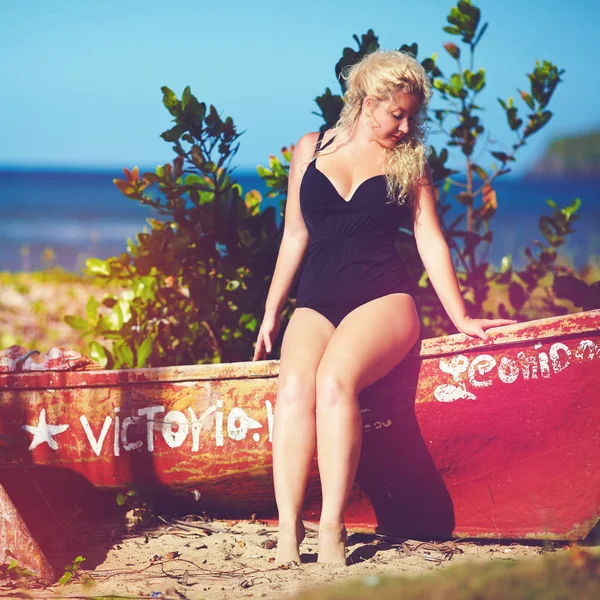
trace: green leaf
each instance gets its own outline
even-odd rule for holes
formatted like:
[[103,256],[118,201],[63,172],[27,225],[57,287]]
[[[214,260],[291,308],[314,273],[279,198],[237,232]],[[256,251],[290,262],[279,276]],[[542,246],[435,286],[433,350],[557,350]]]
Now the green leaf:
[[151,337],[146,337],[137,349],[137,353],[136,368],[143,368],[146,364],[147,359],[151,355],[153,347],[154,339]]
[[250,331],[254,332],[258,326],[258,322],[254,315],[249,313],[245,313],[240,317],[239,321],[239,325],[244,327]]
[[185,111],[187,106],[192,96],[191,94],[191,90],[190,86],[186,86],[182,95],[181,107],[182,111],[186,112]]
[[217,170],[217,166],[214,162],[210,161],[207,161],[202,164],[201,168],[204,173],[208,174],[213,173]]
[[533,97],[529,94],[523,91],[519,90],[522,98],[526,103],[528,107],[532,110],[534,110],[534,101]]
[[465,69],[463,73],[463,77],[467,87],[471,89],[471,82],[473,75],[473,74],[470,70],[466,69]]
[[536,114],[532,115],[530,121],[526,127],[523,136],[526,137],[538,131],[545,125],[546,125],[552,116],[552,111],[545,111],[540,114]]
[[451,76],[450,81],[452,87],[454,92],[457,94],[461,90],[462,86],[462,79],[460,75],[455,73]]
[[515,158],[503,152],[496,152],[492,151],[491,154],[496,158],[503,162],[511,161],[515,161]]
[[186,129],[184,125],[177,125],[172,128],[161,133],[160,135],[165,141],[170,142],[176,142],[185,131]]
[[71,327],[78,330],[85,330],[89,328],[89,323],[84,319],[80,317],[71,315],[66,315],[63,320]]
[[258,165],[256,169],[258,174],[262,178],[267,178],[273,176],[273,172],[259,165]]
[[107,315],[103,316],[99,321],[99,326],[102,322],[102,326],[114,331],[118,331],[122,328],[123,322],[123,315],[119,305],[115,304],[112,311]]
[[155,278],[148,276],[144,277],[140,277],[133,281],[132,286],[135,296],[146,302],[152,302],[156,299],[154,294],[155,284]]
[[132,315],[131,310],[130,303],[122,299],[118,301],[114,310],[119,312],[120,314],[122,324],[126,323],[130,320]]
[[107,276],[110,275],[110,269],[107,261],[95,258],[90,258],[86,260],[86,267],[90,274]]
[[579,209],[581,205],[581,200],[580,198],[576,198],[571,205],[568,206],[564,208],[561,212],[566,216],[570,217],[579,210]]
[[185,177],[183,185],[187,186],[198,185],[203,189],[206,189],[209,184],[205,178],[196,174],[190,174]]
[[481,91],[485,85],[485,73],[484,69],[478,69],[480,70],[472,75],[471,80],[469,84],[469,88],[477,92]]
[[488,176],[488,175],[484,169],[478,165],[474,163],[471,165],[474,172],[483,180],[487,180]]
[[456,26],[446,26],[442,28],[444,32],[454,35],[460,34],[460,28]]
[[94,321],[97,315],[97,311],[99,304],[95,297],[90,296],[86,304],[86,316],[89,321]]
[[166,86],[162,86],[161,90],[163,93],[163,104],[174,117],[181,115],[180,104],[174,92]]
[[113,346],[113,353],[118,361],[121,363],[121,366],[128,367],[134,367],[135,365],[134,356],[132,351],[126,341],[116,342]]
[[72,579],[73,575],[73,573],[69,571],[67,571],[59,578],[58,583],[60,585],[65,585]]
[[90,352],[90,358],[100,365],[102,368],[106,367],[108,363],[109,353],[107,349],[97,342],[95,340],[89,344]]
[[125,496],[123,493],[119,492],[116,497],[116,501],[119,506],[123,506],[125,503]]

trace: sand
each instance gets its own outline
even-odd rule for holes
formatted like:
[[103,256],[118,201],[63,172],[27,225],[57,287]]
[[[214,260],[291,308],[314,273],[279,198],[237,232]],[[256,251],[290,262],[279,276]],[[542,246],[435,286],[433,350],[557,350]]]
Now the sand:
[[564,551],[565,545],[538,542],[529,544],[473,542],[462,541],[430,543],[349,532],[347,551],[349,566],[317,564],[318,539],[315,524],[308,524],[307,536],[301,547],[302,564],[275,565],[276,528],[261,522],[202,521],[190,518],[186,520],[165,520],[145,531],[133,531],[106,550],[105,557],[93,570],[86,570],[84,562],[76,577],[67,585],[45,590],[27,590],[31,597],[94,597],[118,594],[122,596],[171,599],[279,598],[292,596],[310,587],[324,585],[349,579],[361,579],[361,585],[375,584],[380,575],[407,576],[430,572],[466,561],[512,561],[525,556],[538,556],[547,552]]

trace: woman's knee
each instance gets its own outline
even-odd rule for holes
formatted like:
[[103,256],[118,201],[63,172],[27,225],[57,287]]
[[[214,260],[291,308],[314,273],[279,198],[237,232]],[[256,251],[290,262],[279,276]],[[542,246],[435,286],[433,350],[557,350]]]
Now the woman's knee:
[[277,400],[276,406],[280,406],[293,407],[297,409],[303,409],[314,412],[315,408],[315,398],[316,394],[315,385],[314,374],[299,372],[293,372],[279,377],[278,381]]
[[355,385],[347,375],[342,373],[338,370],[329,368],[326,366],[318,368],[316,379],[316,409],[337,406],[345,402],[355,402],[355,398],[358,392]]

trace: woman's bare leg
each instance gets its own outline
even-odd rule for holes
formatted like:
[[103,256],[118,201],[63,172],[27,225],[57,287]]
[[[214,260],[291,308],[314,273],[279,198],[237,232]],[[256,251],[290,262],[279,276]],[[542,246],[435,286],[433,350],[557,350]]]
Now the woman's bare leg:
[[362,422],[357,399],[358,393],[392,370],[407,354],[418,338],[420,325],[413,299],[405,294],[391,294],[364,304],[347,315],[332,335],[318,367],[316,399],[318,460],[323,496],[319,538],[319,562],[333,562],[345,564],[345,545],[346,535],[343,514],[357,470],[362,440]]
[[327,344],[334,330],[333,325],[323,316],[309,308],[295,309],[285,332],[281,352],[277,399],[275,409],[273,435],[273,470],[275,493],[279,518],[279,534],[276,561],[282,563],[300,560],[298,547],[304,536],[304,527],[301,520],[301,512],[310,465],[314,456],[316,427],[315,406],[315,382],[317,367]]

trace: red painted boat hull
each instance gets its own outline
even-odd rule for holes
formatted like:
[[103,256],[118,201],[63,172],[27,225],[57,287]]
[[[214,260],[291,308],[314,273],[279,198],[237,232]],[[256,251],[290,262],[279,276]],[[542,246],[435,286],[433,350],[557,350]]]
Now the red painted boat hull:
[[[600,514],[600,310],[497,329],[490,346],[461,335],[425,340],[394,371],[360,394],[365,429],[360,469],[345,518],[350,527],[418,538],[478,537],[525,539],[582,539],[592,530]],[[0,374],[0,434],[12,438],[12,448],[0,459],[0,480],[15,504],[30,502],[36,488],[45,490],[46,501],[59,503],[66,490],[79,501],[100,492],[113,499],[117,489],[137,487],[167,502],[187,503],[187,508],[224,518],[276,517],[271,477],[271,434],[278,373],[277,360],[245,363],[115,371]],[[316,463],[307,488],[304,518],[318,521],[320,496]]]

